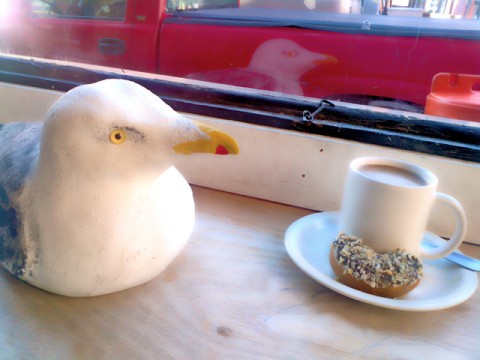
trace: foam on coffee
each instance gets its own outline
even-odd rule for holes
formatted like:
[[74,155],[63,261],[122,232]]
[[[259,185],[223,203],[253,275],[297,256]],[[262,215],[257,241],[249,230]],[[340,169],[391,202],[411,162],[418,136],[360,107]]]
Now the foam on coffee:
[[401,168],[388,165],[374,164],[369,164],[358,167],[358,171],[362,173],[371,179],[385,183],[400,186],[424,186],[428,184],[426,180],[419,175],[406,169]]

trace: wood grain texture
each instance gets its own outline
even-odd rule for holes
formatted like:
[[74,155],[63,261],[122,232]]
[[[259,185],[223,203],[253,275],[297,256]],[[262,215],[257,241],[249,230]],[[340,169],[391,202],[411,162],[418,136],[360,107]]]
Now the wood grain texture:
[[[303,359],[372,359],[399,358],[471,359],[478,358],[480,331],[480,294],[478,290],[467,302],[447,310],[422,313],[412,313],[382,309],[349,299],[329,290],[310,279],[294,265],[284,249],[283,238],[286,228],[295,220],[312,212],[302,209],[208,189],[194,187],[197,206],[197,225],[191,240],[182,253],[164,273],[145,285],[111,295],[89,298],[68,298],[47,293],[14,279],[5,271],[0,271],[0,358],[11,359]],[[468,254],[480,256],[480,247],[470,245],[463,248]]]

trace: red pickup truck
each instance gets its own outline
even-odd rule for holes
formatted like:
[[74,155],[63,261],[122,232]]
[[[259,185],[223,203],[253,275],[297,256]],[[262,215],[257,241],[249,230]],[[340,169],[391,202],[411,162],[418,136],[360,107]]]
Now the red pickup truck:
[[363,5],[353,9],[354,0],[349,0],[347,8],[344,0],[2,0],[0,20],[0,45],[3,52],[74,61],[124,68],[313,97],[373,104],[403,109],[418,110],[424,106],[433,76],[439,72],[480,74],[480,22],[475,19],[448,19],[442,18],[388,15],[389,11],[371,0],[362,0]]

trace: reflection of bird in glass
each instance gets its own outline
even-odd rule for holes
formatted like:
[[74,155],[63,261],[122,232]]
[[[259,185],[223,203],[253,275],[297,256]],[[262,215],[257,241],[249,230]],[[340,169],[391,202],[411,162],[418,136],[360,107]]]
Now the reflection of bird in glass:
[[161,272],[176,256],[185,245],[192,231],[194,222],[194,203],[190,187],[183,177],[172,165],[177,156],[196,152],[225,154],[239,152],[236,142],[226,134],[182,117],[149,91],[132,82],[120,80],[107,80],[92,85],[80,86],[67,93],[53,106],[44,122],[12,123],[0,125],[0,263],[14,275],[38,287],[60,294],[72,296],[92,296],[120,290],[146,282]]
[[259,89],[276,91],[298,95],[303,95],[303,90],[300,83],[300,79],[303,74],[317,66],[332,63],[337,63],[337,59],[333,55],[315,53],[304,48],[292,41],[287,39],[273,39],[262,43],[255,51],[248,66],[244,68],[235,68],[209,71],[189,74],[188,78],[213,82],[240,86]]

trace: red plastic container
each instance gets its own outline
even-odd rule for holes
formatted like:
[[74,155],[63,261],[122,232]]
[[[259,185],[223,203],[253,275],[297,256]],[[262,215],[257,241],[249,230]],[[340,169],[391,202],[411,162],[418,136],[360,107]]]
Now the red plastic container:
[[445,73],[439,73],[433,78],[431,92],[427,97],[425,109],[425,114],[451,118],[465,120],[480,122],[480,75],[455,74]]

